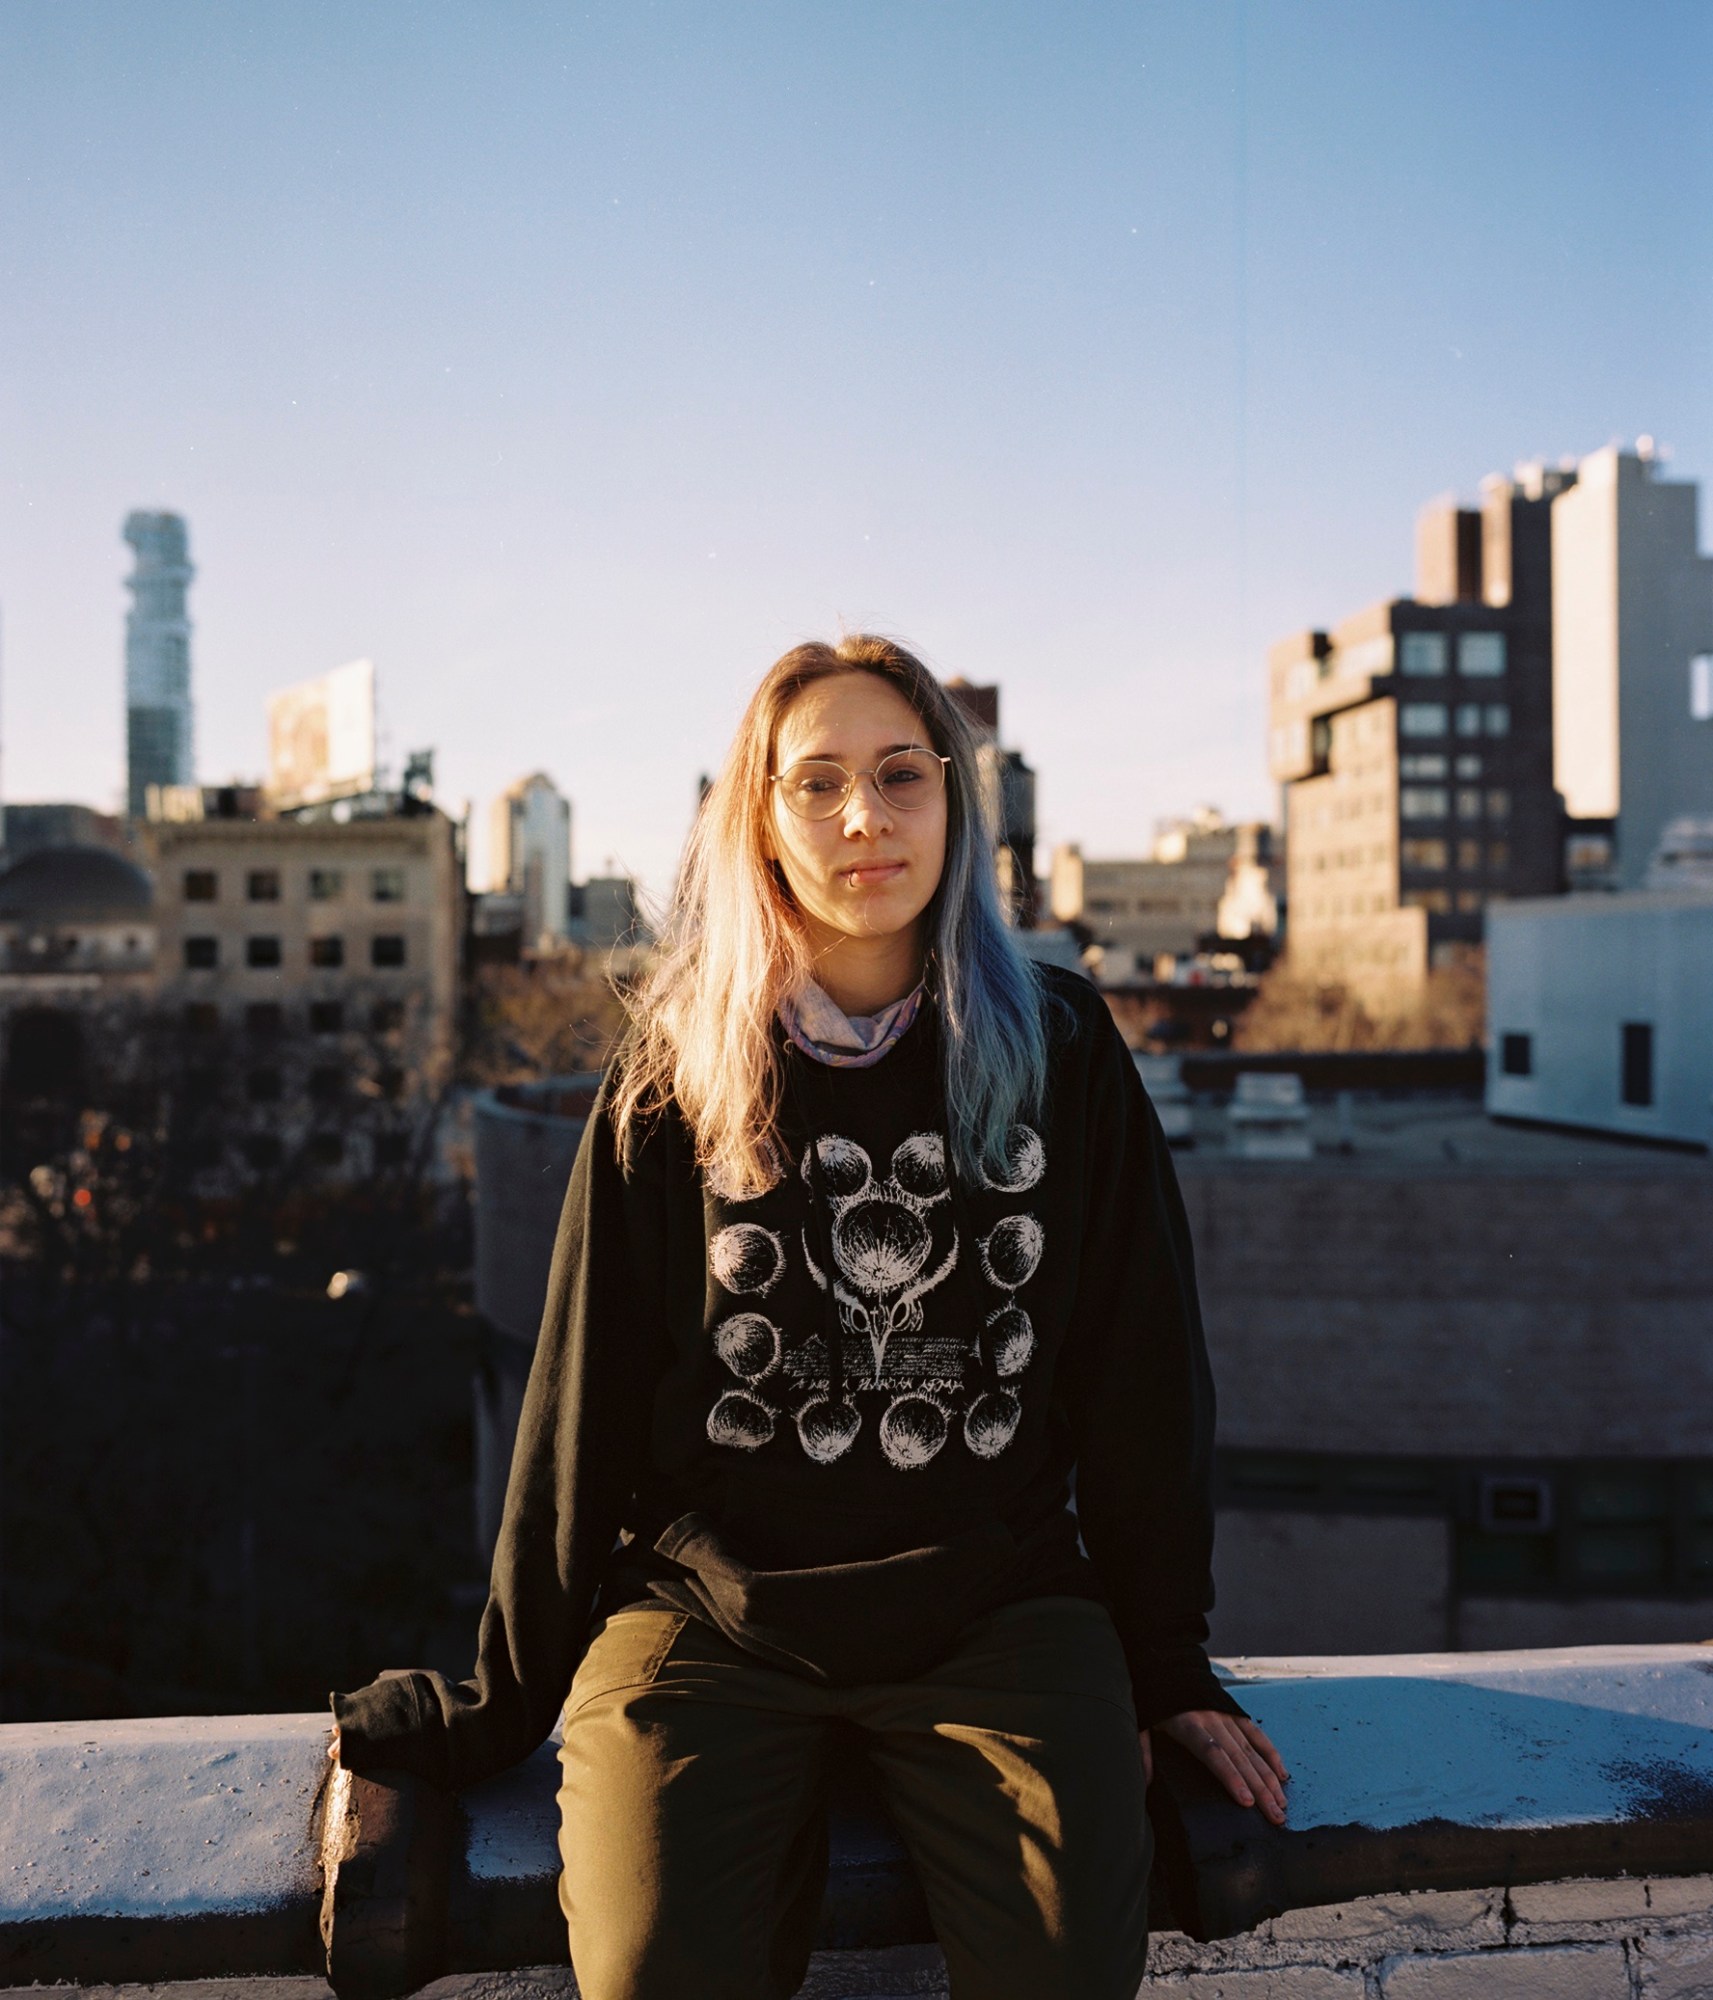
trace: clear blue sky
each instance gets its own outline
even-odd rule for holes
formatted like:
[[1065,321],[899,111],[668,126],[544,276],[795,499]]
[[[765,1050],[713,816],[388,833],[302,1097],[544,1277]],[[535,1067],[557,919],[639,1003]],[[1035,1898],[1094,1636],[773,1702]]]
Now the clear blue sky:
[[616,860],[665,885],[701,770],[718,761],[748,685],[784,645],[843,623],[902,634],[943,670],[1003,683],[1005,732],[1039,768],[1043,836],[1121,854],[1198,800],[1264,814],[1262,655],[1270,640],[1408,586],[1418,504],[1513,462],[1655,432],[1684,476],[1713,479],[1713,10],[1702,0],[1169,0],[1169,4],[897,0],[562,5],[190,0],[9,0],[0,14],[0,588],[5,795],[116,801],[122,780],[122,516],[135,505],[174,507],[191,521],[201,777],[260,771],[266,691],[365,652],[377,660],[390,750],[436,746],[443,799],[475,799],[540,766],[574,797],[579,873]]

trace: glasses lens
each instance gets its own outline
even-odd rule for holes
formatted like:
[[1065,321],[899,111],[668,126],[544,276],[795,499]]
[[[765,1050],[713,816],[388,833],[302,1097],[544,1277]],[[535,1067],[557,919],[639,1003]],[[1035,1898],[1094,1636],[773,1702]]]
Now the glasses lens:
[[927,751],[914,749],[893,754],[882,761],[876,772],[876,787],[888,804],[900,809],[911,810],[927,804],[944,786],[944,767],[937,755]]
[[826,818],[837,812],[848,794],[851,780],[843,767],[834,762],[805,761],[790,766],[777,780],[786,807],[795,814],[806,819]]

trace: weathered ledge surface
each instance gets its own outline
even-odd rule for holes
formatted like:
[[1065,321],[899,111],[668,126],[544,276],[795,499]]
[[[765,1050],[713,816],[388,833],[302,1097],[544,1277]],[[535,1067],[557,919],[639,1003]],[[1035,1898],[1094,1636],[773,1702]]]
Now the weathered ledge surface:
[[[345,2000],[381,2000],[443,1976],[563,1963],[566,1948],[556,1900],[556,1763],[552,1745],[505,1776],[452,1800],[422,1788],[327,1774],[325,1716],[304,1715],[0,1726],[0,1982],[130,1983],[326,1974]],[[1713,1864],[1713,1645],[1521,1653],[1235,1661],[1225,1671],[1281,1747],[1293,1773],[1291,1823],[1280,1831],[1225,1799],[1202,1770],[1166,1746],[1150,1805],[1159,1845],[1156,1929],[1202,1940],[1284,1936],[1317,1920],[1289,1914],[1420,1892],[1480,1892],[1531,1908],[1506,1892],[1574,1879],[1621,1883],[1607,1894],[1657,1900],[1648,1882],[1704,1875]],[[927,1916],[902,1851],[859,1787],[839,1801],[821,1943],[830,1950],[904,1948],[928,1939]]]

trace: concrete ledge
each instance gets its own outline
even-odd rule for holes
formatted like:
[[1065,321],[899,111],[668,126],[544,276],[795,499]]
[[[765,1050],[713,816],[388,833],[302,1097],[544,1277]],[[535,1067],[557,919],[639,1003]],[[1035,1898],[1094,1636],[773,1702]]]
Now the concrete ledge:
[[[1417,1986],[1414,1965],[1431,1957],[1443,1982],[1494,1958],[1552,1962],[1572,1992],[1600,1992],[1615,1949],[1644,1991],[1694,1993],[1699,1960],[1671,1937],[1713,1935],[1713,1648],[1681,1646],[1539,1653],[1231,1662],[1229,1678],[1282,1747],[1294,1774],[1291,1824],[1276,1830],[1229,1802],[1200,1768],[1164,1744],[1150,1807],[1159,1847],[1154,1981],[1195,1991],[1259,1991],[1250,1975],[1337,1976],[1360,1963],[1377,1994],[1460,1992],[1456,1985]],[[0,1727],[0,1981],[133,1982],[331,1975],[348,2000],[406,1992],[444,1974],[494,1974],[564,1963],[565,1942],[556,1899],[556,1763],[552,1747],[455,1801],[424,1788],[328,1774],[324,1716],[275,1716]],[[827,1953],[905,1953],[930,1942],[926,1911],[903,1850],[860,1787],[840,1803],[820,1943]],[[910,1978],[931,1976],[918,1952]]]

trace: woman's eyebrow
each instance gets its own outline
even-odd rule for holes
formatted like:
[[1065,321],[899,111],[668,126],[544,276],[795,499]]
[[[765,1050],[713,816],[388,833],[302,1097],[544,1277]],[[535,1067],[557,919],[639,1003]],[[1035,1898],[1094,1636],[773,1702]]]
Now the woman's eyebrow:
[[[844,754],[825,749],[817,749],[798,753],[792,757],[791,762],[818,761],[845,763]],[[878,753],[880,759],[905,751],[925,748],[919,738],[887,746]]]

